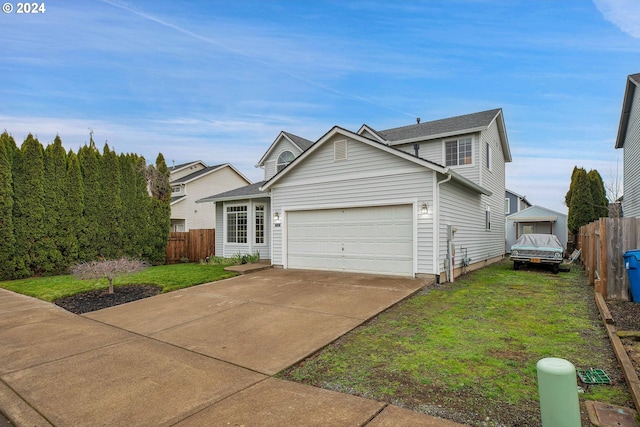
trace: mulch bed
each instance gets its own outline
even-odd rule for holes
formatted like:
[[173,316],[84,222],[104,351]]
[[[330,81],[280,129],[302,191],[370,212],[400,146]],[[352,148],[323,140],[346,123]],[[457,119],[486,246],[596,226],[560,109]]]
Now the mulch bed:
[[[616,301],[610,300],[606,302],[613,319],[617,331],[640,331],[640,303],[625,301]],[[640,344],[637,340],[621,337],[621,341],[626,350],[629,357],[639,376],[640,376]]]
[[620,301],[608,300],[606,302],[615,323],[616,329],[619,331],[640,331],[640,303],[625,301]]
[[113,294],[109,294],[107,289],[94,290],[59,299],[53,302],[57,305],[67,310],[76,314],[81,314],[114,306],[141,299],[153,296],[161,293],[162,288],[154,285],[126,285],[115,287]]

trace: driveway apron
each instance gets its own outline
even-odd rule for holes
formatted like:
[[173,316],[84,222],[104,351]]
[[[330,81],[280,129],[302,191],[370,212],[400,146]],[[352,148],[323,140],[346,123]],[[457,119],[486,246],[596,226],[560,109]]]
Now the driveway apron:
[[166,426],[227,425],[392,425],[410,420],[411,425],[449,425],[442,420],[366,399],[276,379],[271,376],[303,359],[380,312],[422,288],[426,283],[420,280],[358,274],[272,269],[197,286],[78,316],[51,304],[0,289],[0,410],[17,425],[91,426],[96,425]]

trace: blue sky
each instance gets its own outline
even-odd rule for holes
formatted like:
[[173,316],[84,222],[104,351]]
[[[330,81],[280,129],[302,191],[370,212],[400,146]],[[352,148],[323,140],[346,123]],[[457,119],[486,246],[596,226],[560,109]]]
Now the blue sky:
[[514,162],[507,165],[507,187],[539,205],[565,213],[564,199],[574,165],[598,170],[606,182],[612,183],[617,164],[621,168],[622,152],[614,147],[627,75],[640,72],[640,3],[636,0],[464,0],[391,2],[387,1],[190,1],[46,0],[44,13],[28,15],[13,13],[0,13],[0,130],[7,129],[20,145],[29,132],[46,144],[59,134],[66,148],[76,150],[88,140],[90,129],[100,148],[106,140],[117,152],[138,152],[152,162],[160,151],[171,165],[199,159],[211,164],[230,162],[254,182],[262,178],[262,170],[253,167],[282,129],[314,141],[336,124],[355,131],[364,123],[379,130],[415,123],[416,116],[426,121],[502,107]]

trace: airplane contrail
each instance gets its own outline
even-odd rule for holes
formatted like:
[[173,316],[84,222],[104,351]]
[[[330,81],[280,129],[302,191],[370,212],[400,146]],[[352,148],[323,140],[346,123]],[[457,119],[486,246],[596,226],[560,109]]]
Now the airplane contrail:
[[167,21],[135,8],[133,6],[120,2],[112,0],[99,0],[110,5],[127,11],[143,18],[179,32],[203,42],[216,46],[222,49],[255,62],[294,79],[325,91],[345,98],[349,98],[412,117],[417,117],[417,115],[378,103],[370,99],[357,95],[340,91],[325,85],[323,85],[298,75],[294,74],[287,70],[275,66],[271,63],[238,49],[234,48],[208,37],[203,36],[186,29]]

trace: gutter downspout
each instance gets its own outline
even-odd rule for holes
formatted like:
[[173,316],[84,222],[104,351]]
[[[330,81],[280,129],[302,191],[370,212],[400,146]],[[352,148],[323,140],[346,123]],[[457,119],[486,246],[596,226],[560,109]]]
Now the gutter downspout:
[[[436,188],[437,192],[436,197],[435,220],[437,225],[438,235],[437,233],[438,240],[436,243],[436,248],[439,255],[439,246],[440,224],[440,185],[448,182],[452,179],[452,175],[449,171],[449,168],[446,168],[443,173],[448,175],[446,179],[437,182]],[[449,261],[448,260],[449,269],[448,276],[453,283],[453,269],[451,265],[452,263],[449,255],[448,257]],[[450,244],[449,240],[447,240],[447,254],[449,254],[449,248]],[[439,278],[439,272],[438,275]]]

